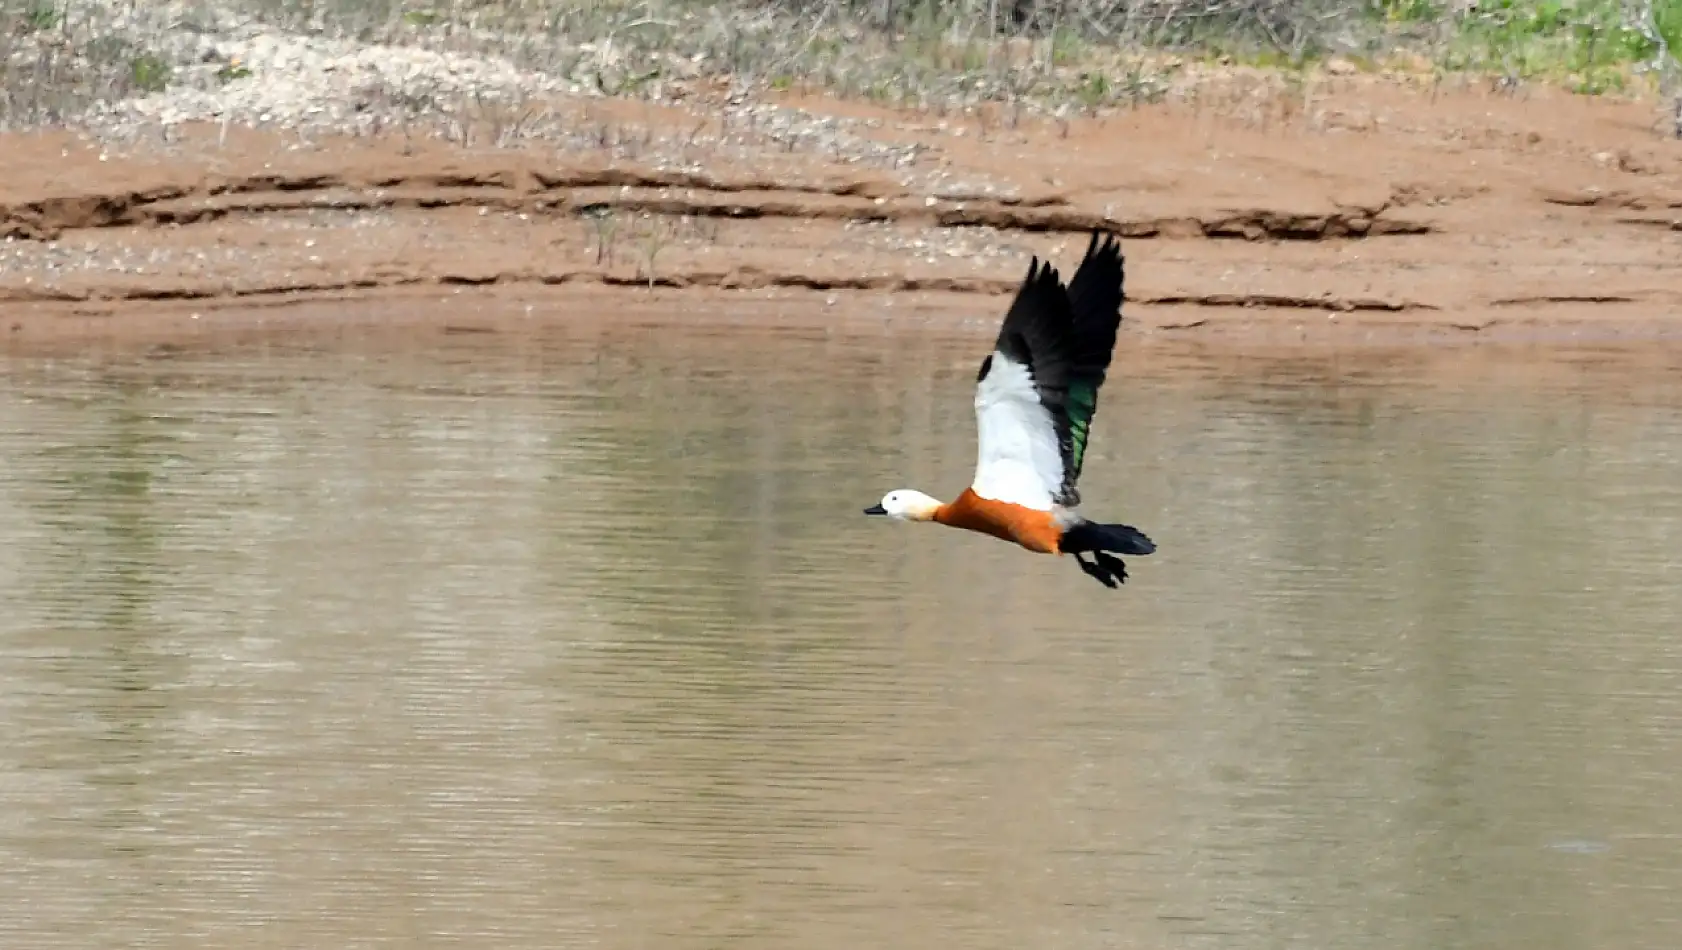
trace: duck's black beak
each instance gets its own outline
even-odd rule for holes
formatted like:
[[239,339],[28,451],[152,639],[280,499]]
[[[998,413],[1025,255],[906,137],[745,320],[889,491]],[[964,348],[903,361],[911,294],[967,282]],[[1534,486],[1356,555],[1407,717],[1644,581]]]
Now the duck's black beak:
[[863,512],[866,515],[887,515],[886,509],[880,504],[878,504],[871,507],[864,509]]

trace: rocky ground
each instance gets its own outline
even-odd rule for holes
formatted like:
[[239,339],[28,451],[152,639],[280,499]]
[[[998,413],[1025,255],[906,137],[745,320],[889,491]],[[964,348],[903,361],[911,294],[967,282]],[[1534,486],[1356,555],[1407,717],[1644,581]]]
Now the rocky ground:
[[1671,332],[1682,300],[1682,151],[1655,102],[1585,98],[1551,90],[1448,86],[1333,67],[1292,89],[1236,70],[1186,81],[1155,104],[1087,113],[1004,103],[897,108],[787,92],[754,97],[727,81],[681,72],[636,95],[606,95],[601,69],[617,61],[598,47],[564,69],[535,69],[499,55],[345,41],[290,32],[213,11],[95,4],[110,30],[168,36],[169,83],[86,110],[57,130],[8,133],[0,150],[0,287],[15,341],[54,331],[53,315],[99,316],[102,333],[143,308],[233,311],[251,304],[461,292],[684,291],[696,305],[727,307],[732,295],[771,291],[883,302],[903,293],[933,293],[973,311],[975,298],[1009,293],[1031,254],[1069,259],[1096,225],[1128,236],[1134,325],[1153,332],[1234,336],[1260,331],[1302,339],[1521,337],[1528,334],[1647,338]]

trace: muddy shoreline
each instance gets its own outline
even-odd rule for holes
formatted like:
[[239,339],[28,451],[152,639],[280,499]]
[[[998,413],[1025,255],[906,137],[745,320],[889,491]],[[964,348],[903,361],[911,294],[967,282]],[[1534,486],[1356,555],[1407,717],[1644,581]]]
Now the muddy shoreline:
[[[1682,329],[1682,144],[1654,135],[1647,103],[1591,100],[1541,89],[1521,99],[1468,91],[1442,95],[1355,80],[1323,92],[1311,123],[1270,124],[1167,107],[1004,128],[980,116],[938,118],[827,100],[789,100],[778,107],[841,127],[864,146],[823,148],[707,127],[708,108],[558,101],[600,130],[599,143],[490,148],[393,136],[290,139],[282,134],[192,124],[125,151],[65,132],[7,136],[0,148],[0,299],[8,348],[64,347],[79,339],[156,341],[215,322],[260,322],[268,333],[320,320],[323,307],[394,314],[442,327],[464,313],[495,326],[511,300],[548,318],[666,302],[698,321],[774,299],[782,312],[869,314],[912,311],[957,325],[996,312],[1033,255],[1072,261],[1091,227],[1112,227],[1127,238],[1129,331],[1155,339],[1195,337],[1211,344],[1356,347],[1487,343],[1674,346]],[[915,157],[881,164],[860,158],[870,150]]]

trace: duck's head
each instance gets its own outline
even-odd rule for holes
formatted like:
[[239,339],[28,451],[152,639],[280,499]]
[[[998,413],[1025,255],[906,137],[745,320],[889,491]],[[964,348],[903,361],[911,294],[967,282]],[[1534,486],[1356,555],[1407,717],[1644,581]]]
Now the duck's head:
[[896,520],[907,521],[930,521],[942,503],[919,491],[907,489],[898,489],[890,492],[883,497],[880,503],[863,511],[867,515],[884,515]]

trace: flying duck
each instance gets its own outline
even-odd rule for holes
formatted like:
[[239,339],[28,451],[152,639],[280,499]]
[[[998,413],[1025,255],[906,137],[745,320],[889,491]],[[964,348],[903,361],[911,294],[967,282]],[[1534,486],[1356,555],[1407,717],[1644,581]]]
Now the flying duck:
[[1149,556],[1157,547],[1146,535],[1132,526],[1091,522],[1074,510],[1081,501],[1076,487],[1099,390],[1106,377],[1121,318],[1124,261],[1116,237],[1094,231],[1084,259],[1066,288],[1054,268],[1035,257],[1002,323],[993,352],[980,363],[974,400],[978,434],[977,462],[972,483],[952,503],[942,503],[918,490],[894,489],[863,513],[905,521],[928,521],[987,534],[1041,554],[1072,554],[1084,572],[1112,589],[1127,578],[1124,562],[1111,554]]

